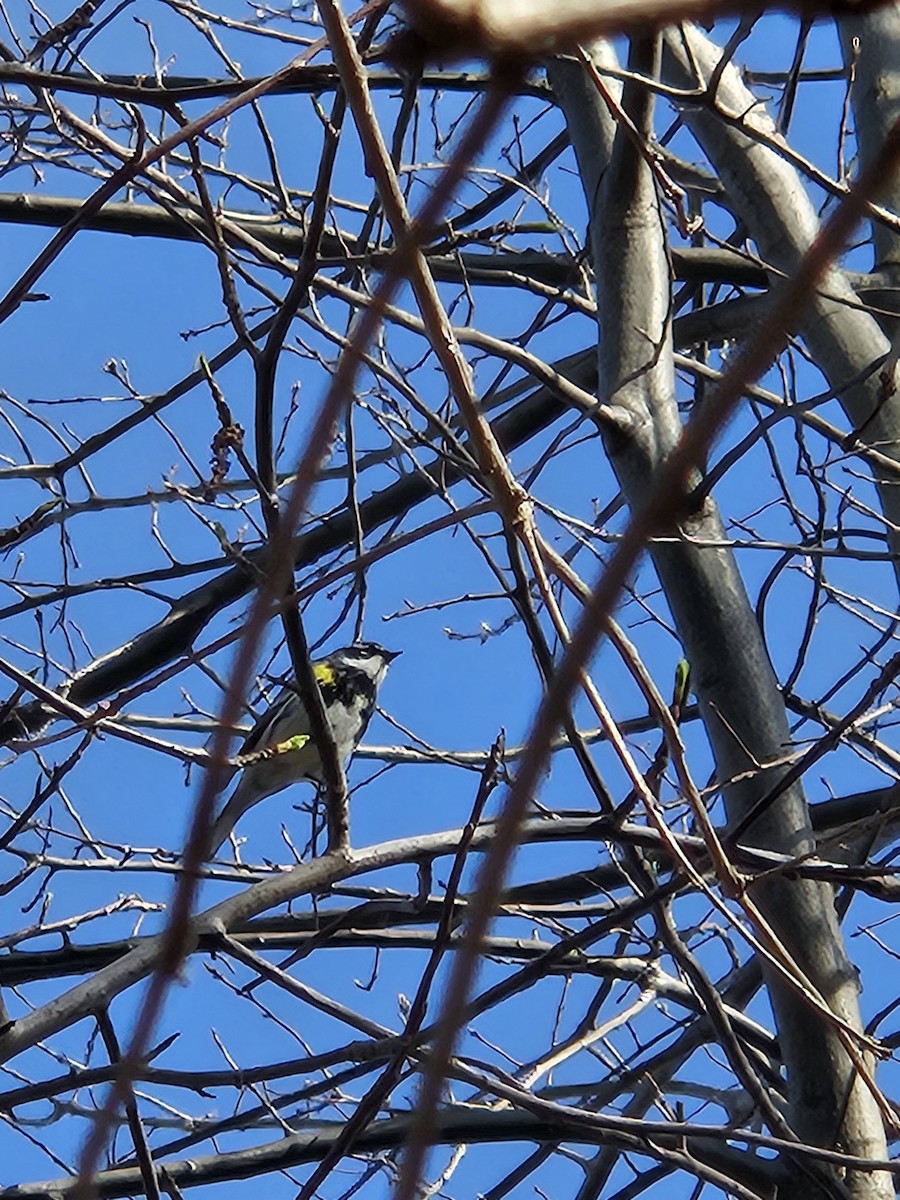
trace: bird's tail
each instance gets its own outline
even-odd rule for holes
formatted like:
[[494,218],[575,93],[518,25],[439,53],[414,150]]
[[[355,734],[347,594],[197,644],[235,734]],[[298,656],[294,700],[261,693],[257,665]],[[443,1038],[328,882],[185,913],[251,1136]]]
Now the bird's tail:
[[237,787],[214,821],[211,835],[209,856],[213,857],[221,846],[227,839],[241,815],[263,798],[265,793],[261,793],[252,778],[253,772],[244,771],[240,779]]

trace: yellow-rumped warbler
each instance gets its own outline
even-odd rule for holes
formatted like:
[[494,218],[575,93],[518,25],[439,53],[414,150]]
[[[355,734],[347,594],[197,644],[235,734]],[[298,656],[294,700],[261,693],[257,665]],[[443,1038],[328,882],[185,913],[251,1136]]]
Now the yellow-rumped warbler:
[[[320,754],[311,736],[307,713],[297,692],[289,687],[281,691],[272,705],[263,713],[241,747],[240,755],[245,756],[267,750],[272,752],[243,766],[238,786],[213,823],[210,854],[215,854],[243,813],[265,798],[302,779],[322,784]],[[340,760],[346,764],[358,745],[374,711],[378,689],[390,664],[401,652],[391,652],[376,644],[360,642],[333,653],[313,665]]]

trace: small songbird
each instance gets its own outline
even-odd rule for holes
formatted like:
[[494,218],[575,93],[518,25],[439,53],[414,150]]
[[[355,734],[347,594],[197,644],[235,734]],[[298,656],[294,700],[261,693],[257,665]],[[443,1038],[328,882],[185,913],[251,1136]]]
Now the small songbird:
[[[213,822],[210,854],[214,855],[242,815],[260,801],[303,779],[322,785],[322,766],[305,708],[296,690],[289,687],[281,691],[272,705],[263,713],[241,747],[240,755],[245,756],[267,750],[272,752],[244,765],[237,787]],[[374,711],[378,691],[389,665],[401,653],[389,651],[374,643],[359,642],[331,654],[313,665],[340,760],[345,765],[359,744]]]

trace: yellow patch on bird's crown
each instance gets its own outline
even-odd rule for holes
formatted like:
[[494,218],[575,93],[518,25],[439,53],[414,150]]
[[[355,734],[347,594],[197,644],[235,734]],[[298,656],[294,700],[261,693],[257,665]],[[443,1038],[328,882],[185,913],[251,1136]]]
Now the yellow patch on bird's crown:
[[314,666],[314,672],[317,680],[320,686],[333,685],[336,680],[336,670],[331,666],[324,663],[319,663]]

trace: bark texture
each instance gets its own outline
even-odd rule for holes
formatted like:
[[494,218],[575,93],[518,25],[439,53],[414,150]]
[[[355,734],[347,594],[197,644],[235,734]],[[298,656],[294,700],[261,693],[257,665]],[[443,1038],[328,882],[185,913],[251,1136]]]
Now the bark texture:
[[[598,301],[600,400],[622,408],[630,434],[606,436],[606,448],[631,508],[637,510],[652,488],[660,464],[678,439],[681,425],[676,403],[671,332],[671,278],[664,219],[652,172],[623,125],[616,127],[586,73],[570,63],[556,63],[549,71],[578,155],[589,212]],[[777,765],[791,741],[779,686],[732,553],[691,545],[691,539],[721,541],[724,530],[715,504],[709,499],[683,530],[685,542],[652,548],[653,561],[687,655],[731,822],[737,822],[783,773]],[[763,966],[788,1077],[790,1122],[801,1139],[823,1146],[839,1144],[866,1158],[886,1156],[882,1119],[869,1090],[859,1078],[838,1034],[774,968]],[[786,946],[833,1012],[854,1029],[861,1029],[857,975],[845,951],[830,887],[811,881],[776,881],[754,890],[754,897]],[[813,846],[809,812],[801,785],[789,788],[750,829],[746,841],[774,850],[801,855]],[[816,231],[808,202],[797,207],[797,221],[774,236],[777,210],[771,205],[772,240],[794,264]],[[621,98],[626,114],[643,133],[649,130],[649,99],[639,85],[627,85]],[[853,1196],[885,1197],[893,1192],[889,1177],[856,1172],[845,1180]],[[837,303],[821,301],[811,326],[822,339],[833,336]],[[629,67],[645,75],[655,68],[650,43],[634,47]],[[716,49],[690,30],[690,47],[713,66]],[[804,1177],[793,1194],[820,1195],[820,1184]],[[746,137],[739,151],[752,159],[758,149]],[[876,338],[882,337],[870,317],[856,316]],[[701,110],[703,129],[718,122]],[[705,147],[728,180],[727,168]],[[593,52],[608,61],[609,49],[599,48]]]

